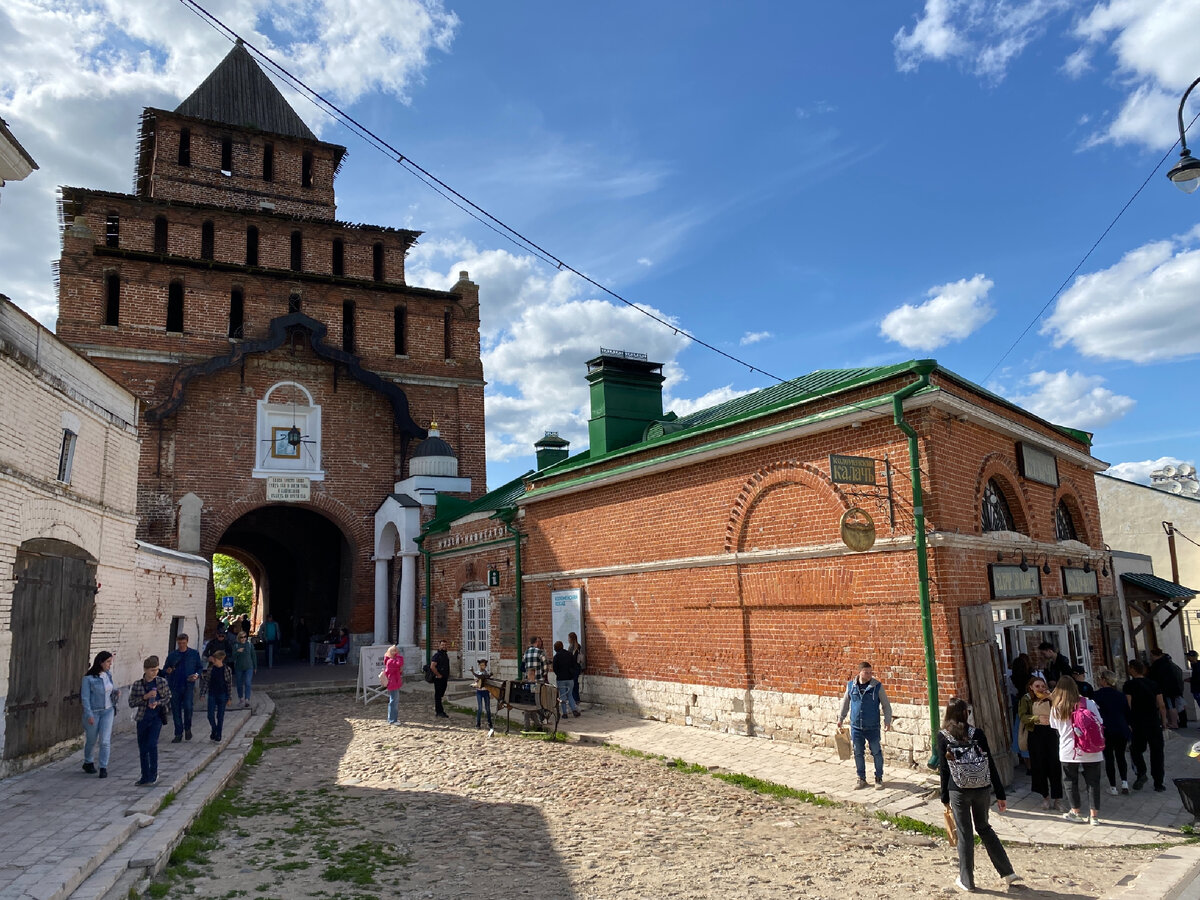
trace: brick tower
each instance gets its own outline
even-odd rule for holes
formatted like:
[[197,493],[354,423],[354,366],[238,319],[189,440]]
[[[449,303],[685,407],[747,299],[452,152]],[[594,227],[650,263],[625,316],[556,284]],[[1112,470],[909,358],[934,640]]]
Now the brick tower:
[[[63,247],[59,273],[59,335],[142,400],[138,535],[144,540],[205,556],[221,551],[246,563],[259,589],[257,618],[272,614],[287,634],[298,626],[321,633],[334,618],[361,639],[413,641],[412,603],[416,550],[404,528],[381,529],[378,513],[385,503],[410,511],[430,502],[434,488],[467,499],[483,492],[485,479],[482,367],[479,354],[478,288],[464,273],[449,292],[406,285],[404,259],[420,232],[337,221],[333,183],[346,149],[317,139],[240,43],[174,112],[147,107],[142,116],[133,195],[62,187]],[[458,459],[458,478],[428,483],[424,499],[406,499],[410,459],[433,419]],[[398,614],[393,601],[407,588],[408,609]]]

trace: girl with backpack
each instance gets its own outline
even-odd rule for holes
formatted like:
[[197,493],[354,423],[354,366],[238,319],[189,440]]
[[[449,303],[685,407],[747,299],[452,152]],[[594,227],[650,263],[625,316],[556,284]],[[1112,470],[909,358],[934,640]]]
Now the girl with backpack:
[[1078,782],[1081,773],[1087,787],[1090,803],[1090,824],[1099,826],[1100,788],[1101,768],[1104,756],[1103,721],[1095,701],[1080,697],[1074,678],[1060,678],[1051,696],[1050,724],[1059,732],[1059,757],[1062,763],[1063,779],[1068,787],[1071,809],[1063,814],[1063,818],[1072,822],[1088,821],[1081,813],[1081,796]]
[[1018,880],[1001,841],[988,821],[992,791],[996,794],[998,811],[1003,814],[1007,808],[1005,791],[990,753],[986,737],[983,731],[968,724],[969,706],[957,697],[948,701],[943,720],[944,727],[937,735],[937,755],[939,762],[942,803],[952,813],[958,833],[957,847],[960,872],[954,886],[964,892],[974,892],[974,834],[978,833],[993,865],[1003,881],[1010,885]]

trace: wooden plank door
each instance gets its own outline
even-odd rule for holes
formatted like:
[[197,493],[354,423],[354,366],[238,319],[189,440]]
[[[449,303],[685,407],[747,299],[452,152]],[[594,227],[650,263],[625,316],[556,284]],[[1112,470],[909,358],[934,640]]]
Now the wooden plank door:
[[1003,682],[1003,669],[999,663],[999,653],[994,637],[991,604],[985,604],[960,608],[959,614],[967,676],[975,726],[984,730],[1001,780],[1006,786],[1012,783],[1014,763],[1011,752],[1011,724],[1007,694]]

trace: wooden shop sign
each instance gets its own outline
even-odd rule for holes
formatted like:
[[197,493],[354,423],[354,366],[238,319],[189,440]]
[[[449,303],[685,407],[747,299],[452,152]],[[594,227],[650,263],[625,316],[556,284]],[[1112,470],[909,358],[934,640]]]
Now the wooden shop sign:
[[1038,566],[1030,564],[1024,572],[1019,565],[990,564],[989,575],[993,599],[998,599],[1037,596],[1041,594]]

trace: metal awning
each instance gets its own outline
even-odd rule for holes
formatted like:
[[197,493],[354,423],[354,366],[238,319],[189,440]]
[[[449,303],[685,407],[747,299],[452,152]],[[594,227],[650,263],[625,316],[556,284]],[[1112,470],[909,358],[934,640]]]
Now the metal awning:
[[1120,577],[1125,584],[1133,584],[1146,590],[1165,600],[1190,600],[1196,596],[1197,591],[1150,574],[1142,573],[1122,573]]

